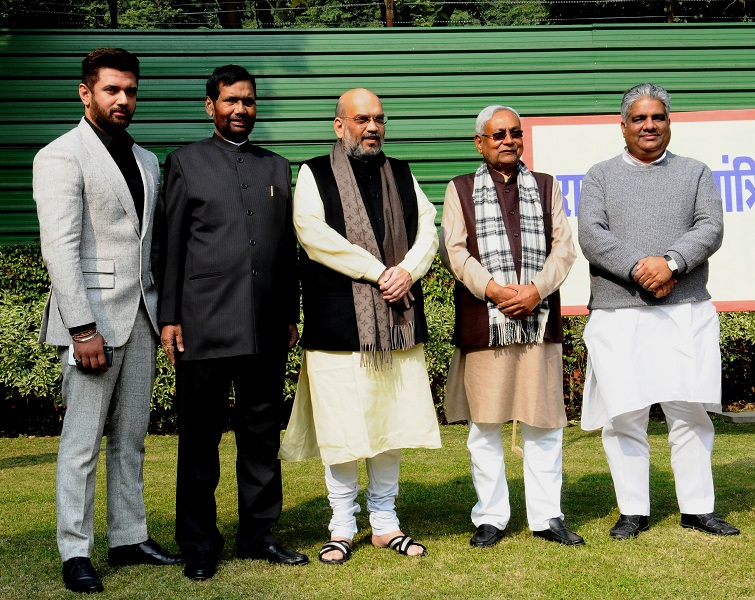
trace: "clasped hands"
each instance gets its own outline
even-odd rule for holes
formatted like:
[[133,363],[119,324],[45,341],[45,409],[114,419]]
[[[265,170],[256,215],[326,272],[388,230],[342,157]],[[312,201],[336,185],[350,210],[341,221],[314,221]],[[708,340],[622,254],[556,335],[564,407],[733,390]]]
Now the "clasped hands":
[[653,294],[655,298],[661,298],[669,294],[677,282],[665,258],[661,256],[648,256],[638,261],[636,270],[634,276],[635,281],[645,289]]
[[410,273],[398,265],[386,269],[377,281],[379,288],[383,294],[383,299],[389,303],[403,302],[406,308],[410,308],[411,304],[414,298],[410,290],[413,283]]
[[535,284],[507,284],[503,286],[491,279],[488,283],[485,292],[487,298],[496,304],[503,314],[510,318],[519,319],[524,319],[534,314],[533,311],[541,302],[541,298]]

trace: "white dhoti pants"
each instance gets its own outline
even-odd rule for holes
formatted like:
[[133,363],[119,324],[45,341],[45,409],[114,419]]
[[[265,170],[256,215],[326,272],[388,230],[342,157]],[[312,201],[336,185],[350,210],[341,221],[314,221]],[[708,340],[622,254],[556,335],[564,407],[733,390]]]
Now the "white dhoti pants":
[[[548,529],[550,518],[563,518],[560,505],[562,481],[562,446],[563,428],[548,429],[535,427],[520,422],[524,454],[524,475],[526,506],[529,527],[533,532]],[[471,512],[472,521],[476,527],[486,523],[504,530],[510,519],[510,507],[501,434],[502,423],[470,423],[470,430],[467,444],[470,452],[472,476],[478,500]]]
[[[714,491],[711,466],[711,456],[714,440],[714,428],[704,406],[698,403],[682,402],[660,402],[666,418],[669,433],[668,441],[671,451],[671,464],[674,475],[677,498],[681,513],[702,514],[714,512]],[[627,515],[650,515],[649,476],[650,456],[647,432],[650,406],[642,409],[618,415],[604,425],[602,435],[603,443],[612,476],[620,513]]]
[[[366,459],[368,478],[367,490],[365,494],[371,527],[374,535],[379,536],[401,530],[395,510],[395,502],[399,489],[399,478],[401,450],[395,448]],[[356,499],[359,490],[357,460],[341,464],[325,466],[325,475],[328,497],[333,513],[329,526],[331,538],[341,537],[352,540],[357,531],[355,515],[361,511]]]

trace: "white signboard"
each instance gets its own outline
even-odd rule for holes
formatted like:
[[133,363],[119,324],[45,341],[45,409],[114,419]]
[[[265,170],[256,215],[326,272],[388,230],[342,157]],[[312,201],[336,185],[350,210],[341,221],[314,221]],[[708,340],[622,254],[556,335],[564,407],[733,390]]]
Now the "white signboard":
[[[673,153],[698,159],[710,167],[720,191],[724,210],[724,239],[722,247],[710,260],[710,275],[708,288],[718,309],[728,311],[755,311],[755,249],[755,110],[711,111],[671,114],[672,139],[668,149]],[[572,227],[579,257],[561,290],[564,314],[585,314],[589,293],[588,264],[579,250],[577,239],[577,218],[582,177],[592,165],[623,152],[624,142],[620,128],[619,114],[607,116],[550,117],[523,118],[523,124],[527,141],[523,161],[533,170],[553,174],[561,184],[567,216]]]

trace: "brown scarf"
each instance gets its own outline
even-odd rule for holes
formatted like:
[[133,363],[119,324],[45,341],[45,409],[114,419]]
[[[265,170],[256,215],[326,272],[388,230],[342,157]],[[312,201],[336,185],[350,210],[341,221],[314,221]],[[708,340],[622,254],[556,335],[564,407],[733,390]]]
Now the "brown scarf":
[[[390,367],[392,363],[391,351],[408,349],[414,346],[414,308],[403,309],[403,301],[390,305],[383,298],[379,287],[371,283],[353,280],[352,289],[360,343],[361,365],[370,368]],[[382,260],[379,246],[366,211],[350,162],[342,143],[339,139],[330,150],[330,162],[339,193],[343,210],[347,240],[365,249],[378,259]],[[402,204],[389,161],[386,159],[381,167],[381,176],[385,233],[382,243],[386,267],[396,266],[408,252],[408,243]]]

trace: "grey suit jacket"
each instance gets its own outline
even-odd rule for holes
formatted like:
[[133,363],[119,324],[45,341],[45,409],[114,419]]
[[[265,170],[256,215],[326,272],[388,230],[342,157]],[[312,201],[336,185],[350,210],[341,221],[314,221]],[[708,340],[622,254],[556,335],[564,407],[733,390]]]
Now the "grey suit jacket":
[[145,205],[141,229],[128,186],[116,163],[89,124],[83,118],[77,127],[47,145],[35,156],[33,168],[33,190],[39,219],[42,252],[51,280],[51,289],[41,325],[40,341],[55,345],[68,345],[72,341],[67,329],[94,322],[109,344],[116,347],[124,345],[129,338],[140,302],[144,299],[154,330],[158,333],[156,316],[157,292],[151,261],[152,234],[159,190],[159,165],[155,155],[134,144],[132,149],[142,175]]

